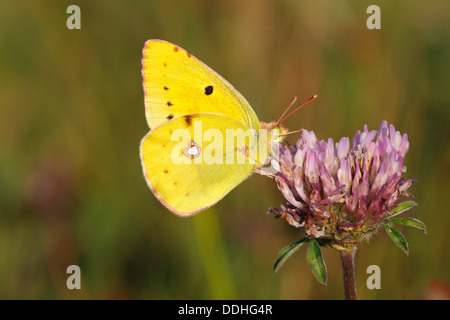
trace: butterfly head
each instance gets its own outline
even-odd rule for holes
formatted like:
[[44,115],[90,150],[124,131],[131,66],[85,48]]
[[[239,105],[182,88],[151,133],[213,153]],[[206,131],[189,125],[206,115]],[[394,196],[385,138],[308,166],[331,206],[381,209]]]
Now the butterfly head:
[[276,122],[274,122],[266,123],[261,121],[261,129],[265,130],[267,133],[267,137],[266,141],[270,142],[269,143],[269,148],[272,143],[280,143],[284,140],[284,136],[288,133],[288,129],[282,125]]
[[[292,106],[296,100],[295,96],[287,108],[281,116],[278,121],[268,123],[260,122],[261,126],[261,131],[259,135],[259,142],[263,141],[265,144],[262,155],[258,158],[258,162],[260,165],[263,164],[269,160],[271,156],[274,156],[274,150],[277,155],[278,144],[284,141],[286,135],[288,134],[289,130],[281,124],[282,122],[295,112],[310,102],[316,99],[318,95],[314,95],[303,104],[288,114],[287,113]],[[293,133],[298,131],[293,131]]]

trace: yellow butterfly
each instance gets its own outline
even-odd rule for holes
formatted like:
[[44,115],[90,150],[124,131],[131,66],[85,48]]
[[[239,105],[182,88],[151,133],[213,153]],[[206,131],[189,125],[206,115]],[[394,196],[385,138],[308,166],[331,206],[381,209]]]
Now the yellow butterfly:
[[[256,170],[264,165],[270,157],[272,140],[281,140],[281,134],[287,133],[287,129],[276,123],[261,123],[247,101],[236,89],[217,73],[192,55],[176,45],[162,40],[148,40],[143,48],[142,69],[146,119],[151,131],[142,140],[140,146],[140,156],[145,178],[150,188],[159,201],[176,215],[189,216],[204,210],[217,202]],[[279,134],[275,135],[269,129],[276,129]]]

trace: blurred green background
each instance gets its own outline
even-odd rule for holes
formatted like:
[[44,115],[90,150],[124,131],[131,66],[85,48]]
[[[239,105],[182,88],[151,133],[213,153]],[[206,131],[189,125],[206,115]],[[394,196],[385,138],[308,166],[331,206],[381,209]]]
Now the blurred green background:
[[[328,286],[318,284],[305,261],[306,249],[300,249],[276,275],[272,274],[273,261],[282,247],[304,236],[303,232],[265,213],[269,207],[278,207],[284,201],[272,179],[255,174],[208,211],[190,218],[179,218],[168,211],[155,199],[143,178],[138,149],[141,138],[147,133],[141,75],[141,54],[146,39],[157,38],[176,43],[206,63],[233,84],[248,100],[262,121],[276,120],[295,95],[301,103],[316,93],[319,98],[284,122],[292,130],[303,128],[314,131],[320,139],[350,137],[365,124],[376,130],[384,119],[408,134],[411,147],[406,159],[407,177],[419,180],[409,189],[418,205],[406,214],[426,222],[428,235],[414,229],[400,228],[409,241],[410,252],[408,257],[382,232],[359,248],[356,258],[357,293],[359,299],[413,299],[448,294],[450,281],[449,239],[450,215],[445,201],[449,195],[450,162],[449,133],[450,94],[450,1],[323,1],[271,0],[181,1],[20,1],[0,1],[0,299],[343,299],[343,288],[339,253],[330,249],[323,250],[328,270]],[[81,267],[82,290],[68,290],[66,268],[73,264]],[[68,30],[66,7],[75,3],[81,8],[81,30]],[[366,7],[377,3],[381,9],[381,30],[368,30]],[[381,267],[381,290],[368,290],[366,268],[373,264]]]

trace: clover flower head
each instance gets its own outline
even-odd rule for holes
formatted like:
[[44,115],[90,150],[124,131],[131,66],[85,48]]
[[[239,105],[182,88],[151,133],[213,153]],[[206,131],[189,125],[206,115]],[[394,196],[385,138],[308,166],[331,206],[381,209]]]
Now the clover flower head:
[[402,175],[407,171],[403,161],[409,149],[408,135],[397,132],[392,124],[388,126],[387,121],[382,121],[379,130],[369,131],[366,124],[362,131],[358,130],[350,143],[350,139],[346,136],[336,143],[330,138],[326,141],[317,139],[313,131],[303,130],[301,137],[294,146],[280,146],[278,158],[274,167],[277,168],[276,178],[278,187],[287,201],[278,209],[270,209],[270,211],[283,218],[294,227],[304,227],[309,238],[329,239],[337,249],[351,245],[370,236],[377,229],[382,221],[393,212],[401,195],[411,196],[407,191],[415,179],[406,180]]

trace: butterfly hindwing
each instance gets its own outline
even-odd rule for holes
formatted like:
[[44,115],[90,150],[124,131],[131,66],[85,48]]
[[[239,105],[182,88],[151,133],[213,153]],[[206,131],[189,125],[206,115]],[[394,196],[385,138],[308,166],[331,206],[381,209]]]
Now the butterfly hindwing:
[[[206,114],[196,114],[179,117],[162,124],[153,130],[142,140],[140,149],[144,173],[149,186],[158,199],[170,210],[178,215],[187,216],[203,210],[216,203],[254,171],[256,163],[248,155],[248,150],[255,148],[256,137],[252,138],[254,131],[238,121],[225,116]],[[230,140],[230,131],[226,129],[248,133],[248,139],[244,142],[237,139]],[[227,151],[232,153],[231,158],[227,158]]]

